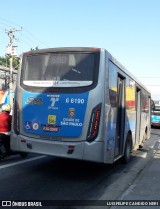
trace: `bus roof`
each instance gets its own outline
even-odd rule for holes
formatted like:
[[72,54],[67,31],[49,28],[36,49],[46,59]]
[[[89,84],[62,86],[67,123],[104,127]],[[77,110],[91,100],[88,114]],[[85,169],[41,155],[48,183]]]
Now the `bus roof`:
[[77,52],[75,51],[79,52],[84,51],[89,52],[93,52],[98,51],[99,53],[102,49],[103,48],[89,47],[58,47],[56,48],[51,48],[39,49],[26,52],[27,53],[35,54],[39,53],[56,52],[62,52],[60,51],[64,52],[68,52],[66,51],[73,52]]

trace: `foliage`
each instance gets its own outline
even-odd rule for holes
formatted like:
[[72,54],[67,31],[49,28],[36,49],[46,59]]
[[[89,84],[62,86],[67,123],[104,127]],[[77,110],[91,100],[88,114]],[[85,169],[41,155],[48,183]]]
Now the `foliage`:
[[[10,60],[9,62],[10,57],[8,56],[4,57],[0,57],[0,65],[4,66],[9,68],[10,66]],[[19,64],[20,62],[18,57],[13,56],[12,62],[13,66],[14,69],[17,70],[18,70]]]

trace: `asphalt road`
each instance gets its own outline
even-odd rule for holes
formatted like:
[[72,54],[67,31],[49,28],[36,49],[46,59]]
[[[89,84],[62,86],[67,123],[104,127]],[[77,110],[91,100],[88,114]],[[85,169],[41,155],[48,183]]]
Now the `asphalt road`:
[[[132,153],[131,161],[126,166],[119,161],[111,165],[105,165],[103,166],[99,164],[88,162],[51,157],[31,154],[26,158],[22,158],[18,155],[12,156],[0,162],[0,200],[10,200],[23,201],[31,200],[35,201],[48,200],[111,200],[116,200],[127,188],[141,171],[150,159],[152,154],[154,144],[160,135],[160,129],[152,129],[152,134],[150,139],[145,142],[144,148]],[[83,208],[79,206],[55,206],[54,208],[60,209],[61,208]],[[90,206],[89,208],[99,208],[98,205],[95,207]]]

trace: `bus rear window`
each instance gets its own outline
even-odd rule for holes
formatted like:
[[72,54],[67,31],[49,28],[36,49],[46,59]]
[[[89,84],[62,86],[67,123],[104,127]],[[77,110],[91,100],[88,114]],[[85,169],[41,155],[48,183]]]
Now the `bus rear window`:
[[75,87],[88,86],[92,85],[94,80],[95,62],[95,53],[48,53],[46,54],[26,54],[24,57],[22,67],[22,83],[27,86],[44,87]]

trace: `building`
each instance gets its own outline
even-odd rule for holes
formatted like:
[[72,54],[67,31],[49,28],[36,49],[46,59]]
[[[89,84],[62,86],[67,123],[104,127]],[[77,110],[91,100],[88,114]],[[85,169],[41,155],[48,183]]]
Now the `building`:
[[[10,71],[8,67],[5,67],[0,65],[0,90],[5,90],[9,89],[10,77]],[[13,91],[15,88],[17,76],[17,70],[13,70]]]
[[156,85],[152,84],[154,85],[146,85],[146,87],[150,90],[152,99],[155,100],[160,100],[160,85],[156,84],[158,85],[154,84]]

